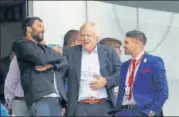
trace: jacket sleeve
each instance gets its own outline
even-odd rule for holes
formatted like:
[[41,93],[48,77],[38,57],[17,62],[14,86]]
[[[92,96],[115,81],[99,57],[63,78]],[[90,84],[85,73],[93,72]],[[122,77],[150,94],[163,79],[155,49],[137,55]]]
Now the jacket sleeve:
[[15,52],[17,56],[17,58],[21,60],[28,61],[35,65],[44,65],[53,63],[58,61],[62,61],[64,58],[63,56],[58,53],[51,50],[50,52],[50,49],[45,49],[47,48],[42,47],[42,45],[38,44],[33,44],[33,42],[21,42],[16,45],[16,47]]
[[[69,63],[68,66],[66,70],[65,70],[62,78],[63,78],[64,83],[67,81],[68,70],[69,68]],[[68,62],[68,58],[67,49],[63,49],[63,54],[64,56],[66,61]],[[65,85],[66,84],[64,84],[64,85]]]
[[68,62],[65,56],[63,56],[62,59],[61,59],[55,63],[52,63],[54,67],[54,69],[61,70],[63,67],[63,69],[67,69],[68,67]]
[[65,56],[64,55],[64,59],[63,60],[56,63],[52,64],[53,66],[52,70],[53,69],[60,71],[60,72],[62,76],[63,81],[65,81],[64,77],[68,68],[68,62]]
[[157,91],[157,96],[156,101],[155,99],[152,105],[150,110],[155,112],[157,114],[161,112],[159,111],[161,111],[164,104],[168,97],[168,85],[166,77],[166,72],[163,61],[160,57],[158,57],[154,60],[156,61],[153,61],[152,65],[153,69],[152,67],[153,71],[153,81]]
[[112,88],[119,85],[120,75],[120,70],[121,62],[119,57],[114,49],[112,49],[112,56],[111,61],[113,62],[111,62],[113,65],[114,71],[113,69],[113,74],[110,76],[105,77],[107,81],[107,86],[105,87],[110,88]]

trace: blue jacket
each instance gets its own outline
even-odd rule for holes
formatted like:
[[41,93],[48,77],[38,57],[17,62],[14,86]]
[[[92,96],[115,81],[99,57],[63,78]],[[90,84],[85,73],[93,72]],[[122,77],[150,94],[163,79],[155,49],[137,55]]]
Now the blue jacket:
[[[159,114],[160,113],[163,106],[168,97],[168,86],[166,78],[166,74],[165,67],[163,61],[160,57],[150,55],[150,54],[145,53],[145,54],[142,61],[141,61],[140,65],[136,74],[135,81],[133,87],[133,95],[136,103],[141,112],[147,114],[151,111],[153,111],[157,114]],[[127,72],[130,64],[131,60],[128,61],[123,63],[121,67],[120,79],[119,92],[120,92],[118,98],[117,103],[117,107],[120,107],[122,103],[124,94],[125,92],[125,84]]]
[[0,115],[3,116],[9,116],[7,109],[1,104],[0,111],[1,109],[1,114]]

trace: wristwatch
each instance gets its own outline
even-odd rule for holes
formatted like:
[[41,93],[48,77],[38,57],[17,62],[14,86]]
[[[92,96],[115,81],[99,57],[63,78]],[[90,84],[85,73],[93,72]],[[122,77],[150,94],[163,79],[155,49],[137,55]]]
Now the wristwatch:
[[149,114],[149,116],[155,116],[157,114],[153,111],[150,111]]

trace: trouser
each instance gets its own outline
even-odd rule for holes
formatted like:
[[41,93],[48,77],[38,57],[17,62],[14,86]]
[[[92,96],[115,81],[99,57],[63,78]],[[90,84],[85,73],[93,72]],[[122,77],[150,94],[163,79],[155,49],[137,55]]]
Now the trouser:
[[30,112],[32,116],[62,116],[62,107],[59,101],[59,98],[55,97],[47,97],[49,98],[45,98],[39,99],[40,100],[34,102],[30,107]]
[[111,109],[112,108],[110,103],[108,102],[110,101],[105,101],[105,102],[94,104],[88,104],[80,103],[80,101],[77,105],[75,113],[75,116],[111,116],[106,113],[109,112]]
[[[115,116],[127,116],[131,117],[136,116],[142,116],[146,117],[144,116],[148,117],[148,115],[140,111],[138,107],[136,106],[131,107],[126,105],[127,106],[122,106],[120,111],[116,113],[115,112]],[[155,116],[161,116],[159,115],[161,114],[157,115]]]
[[12,102],[12,114],[14,114],[16,116],[30,116],[30,114],[27,106],[25,100],[21,99],[14,99]]

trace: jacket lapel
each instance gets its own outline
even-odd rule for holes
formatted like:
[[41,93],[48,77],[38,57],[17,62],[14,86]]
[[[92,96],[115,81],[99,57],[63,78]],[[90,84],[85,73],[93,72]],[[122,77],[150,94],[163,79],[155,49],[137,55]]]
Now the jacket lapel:
[[104,70],[103,72],[102,68],[105,68],[106,64],[107,59],[106,61],[107,57],[106,53],[103,47],[99,44],[97,45],[98,55],[98,56],[100,68],[100,73],[103,77],[105,75]]
[[128,62],[123,63],[123,65],[121,66],[121,70],[120,74],[121,72],[120,77],[120,83],[119,88],[120,92],[119,90],[120,94],[120,97],[118,97],[117,104],[118,105],[119,104],[118,108],[119,107],[122,105],[119,105],[123,102],[122,101],[125,91],[125,87],[127,74],[130,63],[130,60],[126,61]]
[[72,54],[76,54],[74,56],[74,62],[75,66],[74,64],[76,71],[77,75],[76,79],[77,78],[78,83],[79,83],[81,76],[81,66],[82,52],[82,46],[80,46],[82,45],[78,46],[76,51],[74,51],[76,52]]

